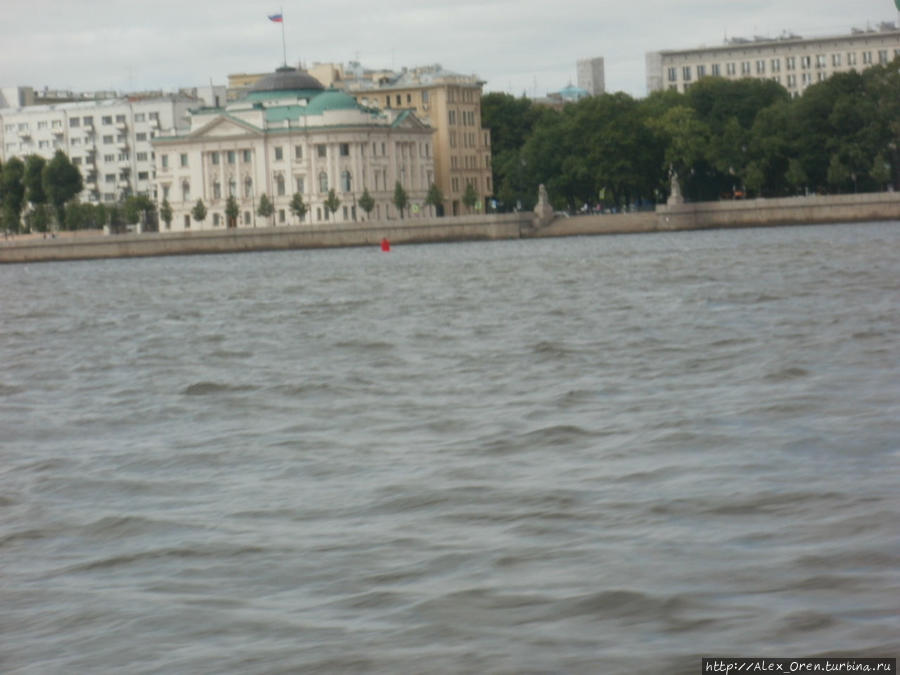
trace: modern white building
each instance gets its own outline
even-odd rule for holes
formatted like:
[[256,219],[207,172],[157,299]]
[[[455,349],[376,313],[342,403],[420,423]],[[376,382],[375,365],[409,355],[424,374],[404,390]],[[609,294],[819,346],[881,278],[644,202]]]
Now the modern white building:
[[730,79],[752,78],[772,80],[782,85],[795,97],[812,84],[823,81],[836,72],[861,71],[874,65],[889,63],[900,54],[900,30],[892,23],[882,23],[878,29],[856,30],[848,35],[808,38],[787,34],[777,38],[756,37],[752,39],[732,38],[721,46],[651,52],[646,54],[647,93],[668,89],[684,92],[694,83],[708,75]]
[[[429,212],[424,203],[429,187],[435,180],[433,128],[407,109],[375,109],[360,104],[350,95],[337,89],[325,89],[319,81],[304,71],[283,67],[250,85],[244,98],[223,107],[192,110],[189,130],[155,138],[157,198],[168,202],[174,214],[169,228],[173,231],[300,224],[289,207],[294,194],[300,194],[308,208],[303,223],[348,222],[367,219],[358,202],[366,189],[375,201],[369,219],[390,219],[402,217],[392,202],[398,181],[409,196],[410,208],[405,217],[421,216]],[[273,216],[260,217],[257,212],[263,194],[274,206]],[[237,221],[228,222],[226,207],[229,197],[234,197],[238,207]],[[333,216],[325,206],[331,189],[341,202]],[[191,212],[199,199],[208,210],[205,218],[197,222]]]
[[90,203],[113,203],[133,194],[153,195],[155,165],[152,144],[153,139],[162,133],[170,134],[179,129],[186,129],[189,123],[188,110],[201,104],[197,99],[182,94],[149,98],[121,98],[18,107],[0,108],[0,157],[4,162],[12,157],[22,158],[34,154],[50,159],[57,150],[62,150],[81,171],[85,187],[80,199]]

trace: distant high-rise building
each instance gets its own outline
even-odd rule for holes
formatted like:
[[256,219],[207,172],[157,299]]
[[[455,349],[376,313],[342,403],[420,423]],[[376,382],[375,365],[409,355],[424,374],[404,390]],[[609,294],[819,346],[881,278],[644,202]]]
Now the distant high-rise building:
[[581,59],[577,61],[577,83],[578,87],[585,90],[592,96],[596,96],[605,93],[605,82],[604,59],[601,57],[586,59]]

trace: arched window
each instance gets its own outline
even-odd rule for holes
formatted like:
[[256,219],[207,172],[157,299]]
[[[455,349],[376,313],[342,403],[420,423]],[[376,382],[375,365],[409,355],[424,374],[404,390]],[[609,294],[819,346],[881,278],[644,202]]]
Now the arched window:
[[276,176],[276,189],[277,195],[281,196],[285,195],[285,183],[284,176],[280,174]]
[[328,193],[328,177],[327,172],[321,171],[318,177],[319,179],[319,189],[321,193]]
[[351,192],[352,188],[352,181],[351,174],[349,170],[343,170],[341,173],[341,190],[344,192]]
[[244,197],[252,197],[252,180],[249,176],[244,179]]
[[190,185],[189,181],[185,180],[181,184],[182,190],[182,201],[190,201]]

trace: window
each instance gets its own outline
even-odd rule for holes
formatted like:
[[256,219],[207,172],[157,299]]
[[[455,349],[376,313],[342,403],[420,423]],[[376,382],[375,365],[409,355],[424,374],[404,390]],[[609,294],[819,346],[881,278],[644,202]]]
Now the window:
[[118,134],[116,138],[117,143],[123,143],[127,142],[126,140],[126,136],[123,134]]
[[[449,110],[448,113],[448,122],[451,126],[456,124],[456,111],[454,110]],[[673,69],[669,69],[673,71],[675,70]]]
[[116,175],[114,174],[105,174],[104,178],[104,182],[107,183],[115,183],[116,181]]
[[396,97],[396,105],[400,106],[401,104],[402,106],[402,99],[400,94],[397,94]]
[[344,192],[351,192],[352,188],[352,179],[351,174],[347,169],[341,172],[340,180],[341,182],[341,190]]
[[160,155],[161,168],[166,169],[167,169],[169,165],[168,160],[168,156],[169,155],[165,154]]
[[862,53],[863,59],[863,64],[866,65],[871,65],[872,63],[872,53],[871,51],[867,51]]
[[116,160],[116,155],[114,154],[106,154],[103,156],[104,162],[108,163],[115,162]]
[[319,189],[320,193],[328,193],[328,178],[327,173],[323,171],[319,173],[318,180],[319,178]]
[[785,65],[787,70],[796,70],[796,57],[792,56],[785,57]]
[[190,229],[191,222],[190,219],[190,215],[185,213],[184,218],[184,228],[186,229]]
[[103,116],[102,119],[102,124],[107,125],[111,125],[112,123],[112,116]]
[[407,104],[411,104],[411,99],[412,101],[411,94],[406,94]]
[[145,113],[135,113],[134,117],[134,121],[137,122],[141,122],[145,121],[146,117]]
[[245,211],[243,214],[244,222],[245,225],[250,225],[251,223],[251,215],[249,211]]
[[282,224],[286,222],[286,214],[285,209],[279,209],[278,215],[278,219],[279,223],[283,223]]
[[704,77],[706,74],[706,66],[704,65],[698,65],[697,68],[697,75],[698,79]]
[[139,141],[146,141],[147,139],[147,133],[145,132],[141,132],[136,134],[136,140]]
[[684,66],[682,69],[682,79],[685,81],[689,81],[692,79],[691,76],[691,66]]
[[91,116],[85,116],[81,119],[85,127],[89,127],[93,126],[93,117]]
[[350,147],[348,143],[340,143],[339,148],[339,152],[340,156],[344,157],[348,157],[350,154]]
[[130,158],[130,153],[126,152],[122,152],[118,154],[118,160],[121,161],[128,161]]
[[286,191],[285,190],[285,180],[283,175],[277,175],[275,179],[276,185],[276,192],[278,196],[284,196]]
[[248,197],[252,196],[252,180],[250,177],[246,177],[244,181],[244,197]]
[[148,116],[150,120],[158,120],[159,116],[158,112],[150,112]]
[[327,146],[324,144],[318,144],[316,147],[317,157],[322,158],[327,158]]
[[787,77],[787,84],[789,88],[797,87],[796,86],[796,75],[790,73]]
[[105,144],[113,144],[114,140],[114,136],[112,135],[104,135],[101,141]]
[[190,201],[190,185],[188,181],[183,181],[181,186],[182,188],[182,201]]
[[231,150],[227,152],[227,163],[233,166],[236,162],[236,152],[232,150]]
[[115,121],[118,123],[123,123],[126,121],[126,117],[124,114],[120,114],[115,116]]
[[214,166],[219,164],[219,153],[217,152],[211,152],[210,155],[211,162]]
[[756,72],[758,75],[761,74],[765,74],[765,60],[757,60],[756,63]]
[[283,148],[280,146],[278,146],[274,148],[274,156],[276,161],[280,161],[283,160]]
[[879,50],[878,55],[878,62],[880,65],[884,65],[888,63],[888,50]]
[[236,197],[237,193],[236,185],[236,181],[232,176],[229,180],[228,193],[230,197]]
[[184,153],[180,153],[180,166],[185,168],[189,166],[188,161],[188,154]]
[[811,56],[807,55],[801,57],[801,69],[810,69],[812,61],[811,60]]
[[823,72],[818,72],[817,75],[817,80],[818,82],[822,82],[826,80],[827,78],[827,74]]
[[221,199],[221,185],[217,180],[213,185],[213,196],[215,200]]
[[220,216],[218,213],[214,213],[213,216],[212,220],[213,222],[213,226],[219,226],[220,224]]
[[811,82],[811,77],[809,73],[803,73],[801,78],[803,87],[804,86],[808,86]]
[[727,75],[732,76],[736,75],[736,64],[734,62],[726,64],[726,67]]
[[146,172],[138,172],[138,180],[149,180],[149,172],[144,171]]
[[299,145],[295,147],[295,159],[300,160],[303,158],[303,147]]
[[841,53],[837,53],[832,55],[832,65],[835,67],[840,67],[841,65]]
[[75,127],[79,127],[80,123],[80,118],[76,117],[74,117],[69,119],[69,126],[73,128]]
[[847,52],[847,66],[855,66],[857,63],[857,54],[854,52]]
[[818,54],[820,55],[816,55],[816,68],[822,68],[826,67],[827,63],[826,59],[826,55],[822,54]]
[[771,70],[774,73],[780,72],[781,68],[781,60],[777,58],[773,58],[770,62]]
[[296,192],[301,194],[305,193],[304,187],[304,177],[298,175],[295,179],[296,188]]
[[242,161],[245,163],[250,163],[252,160],[251,151],[249,150],[243,150],[242,153]]
[[741,74],[744,75],[749,75],[751,72],[751,65],[749,61],[747,62],[742,62],[741,65]]

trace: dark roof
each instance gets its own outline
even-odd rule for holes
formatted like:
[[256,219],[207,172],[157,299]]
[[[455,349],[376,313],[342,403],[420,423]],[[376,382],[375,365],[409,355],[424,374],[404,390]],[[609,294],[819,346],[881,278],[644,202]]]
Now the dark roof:
[[283,91],[297,91],[324,90],[323,85],[316,79],[304,71],[287,66],[282,66],[274,72],[263,77],[250,87],[249,93]]

